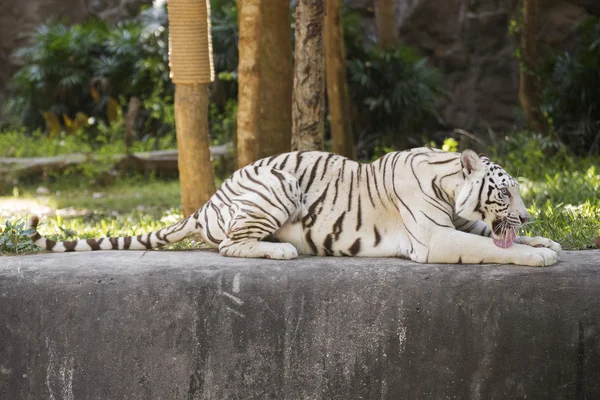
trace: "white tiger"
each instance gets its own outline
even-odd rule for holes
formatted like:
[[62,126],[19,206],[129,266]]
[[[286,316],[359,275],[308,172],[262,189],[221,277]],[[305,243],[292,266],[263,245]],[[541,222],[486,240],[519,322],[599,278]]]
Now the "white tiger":
[[546,266],[556,263],[561,246],[552,240],[540,237],[517,237],[516,231],[529,217],[521,198],[517,182],[504,169],[470,150],[457,154],[429,148],[417,148],[407,151],[390,153],[370,164],[362,164],[334,154],[314,151],[286,153],[257,161],[235,172],[200,210],[176,224],[148,234],[126,237],[55,242],[43,237],[36,231],[37,217],[30,218],[31,237],[38,246],[56,252],[119,249],[151,249],[181,240],[190,234],[199,233],[206,242],[218,248],[222,256],[292,259],[301,254],[373,257],[406,257],[420,263],[508,263],[535,266]]

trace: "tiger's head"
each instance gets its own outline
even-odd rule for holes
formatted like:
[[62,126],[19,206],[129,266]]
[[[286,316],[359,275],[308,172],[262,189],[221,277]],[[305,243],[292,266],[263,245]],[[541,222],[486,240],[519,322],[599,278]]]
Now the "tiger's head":
[[497,246],[503,248],[508,248],[516,238],[518,228],[529,219],[529,215],[521,198],[517,181],[500,166],[492,162],[486,156],[479,156],[471,150],[465,150],[460,157],[465,182],[459,192],[455,205],[456,214],[460,217],[470,220],[482,220],[488,223],[492,231],[492,238]]

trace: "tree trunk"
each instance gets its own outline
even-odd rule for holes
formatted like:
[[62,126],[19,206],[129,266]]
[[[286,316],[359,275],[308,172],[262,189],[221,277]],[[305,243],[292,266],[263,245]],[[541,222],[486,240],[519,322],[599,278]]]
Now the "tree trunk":
[[323,0],[298,0],[296,11],[295,54],[292,109],[292,150],[322,150],[324,138],[324,63],[323,34],[325,5]]
[[333,152],[354,159],[355,156],[354,142],[351,123],[349,97],[346,76],[346,61],[343,37],[343,31],[340,0],[326,0],[325,35],[325,54],[326,72],[327,94]]
[[260,41],[261,47],[260,61],[261,73],[264,84],[260,93],[260,111],[261,131],[259,139],[260,143],[258,157],[261,158],[290,151],[291,146],[293,71],[291,26],[290,21],[290,1],[274,0],[263,0],[261,9],[263,14],[262,19],[264,26]]
[[260,0],[244,0],[238,2],[239,33],[238,52],[239,56],[238,73],[238,100],[236,142],[237,149],[238,169],[256,160],[258,156],[258,142],[260,121],[259,116],[260,106],[259,102],[260,80],[258,62],[258,58],[254,56],[259,53],[259,42],[258,38],[262,26],[261,19]]
[[136,96],[131,96],[128,102],[127,113],[125,119],[125,143],[126,151],[129,155],[130,149],[136,136],[136,123],[138,119],[142,107],[142,103],[140,99]]
[[379,45],[381,49],[388,51],[392,51],[396,49],[398,36],[397,29],[395,7],[395,0],[375,0],[375,15]]
[[537,22],[538,18],[538,0],[523,0],[523,17],[520,42],[521,48],[520,83],[519,98],[527,120],[528,125],[530,130],[547,134],[549,131],[549,125],[541,110],[541,98],[538,84],[537,83],[537,50],[536,39],[538,32]]
[[204,205],[216,190],[209,149],[208,108],[208,85],[214,78],[210,32],[210,7],[209,0],[190,1],[186,0],[169,0],[169,36],[170,48],[169,55],[172,80],[175,84],[175,121],[178,146],[178,165],[180,177],[182,202],[184,215],[190,215]]
[[177,84],[175,90],[175,119],[178,150],[178,164],[181,186],[181,191],[183,210],[185,216],[191,215],[209,200],[216,190],[209,148],[210,144],[208,122],[208,84]]
[[238,166],[242,167],[258,159],[290,150],[291,129],[292,69],[291,30],[289,21],[290,15],[289,2],[277,0],[245,0],[239,3],[239,24],[240,28],[238,77],[239,85],[238,95],[237,136]]

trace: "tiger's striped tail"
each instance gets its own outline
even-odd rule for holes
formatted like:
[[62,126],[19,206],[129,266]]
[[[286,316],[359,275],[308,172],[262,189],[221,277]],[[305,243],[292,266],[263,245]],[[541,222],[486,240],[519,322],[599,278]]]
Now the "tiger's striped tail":
[[28,222],[28,228],[33,231],[29,234],[32,241],[39,247],[48,251],[57,252],[89,251],[100,250],[146,250],[161,247],[168,244],[177,242],[194,233],[200,232],[202,227],[196,218],[199,213],[197,213],[168,227],[163,228],[156,231],[135,236],[129,236],[106,238],[76,240],[70,241],[61,241],[57,242],[44,237],[36,230],[40,219],[36,216],[32,216]]

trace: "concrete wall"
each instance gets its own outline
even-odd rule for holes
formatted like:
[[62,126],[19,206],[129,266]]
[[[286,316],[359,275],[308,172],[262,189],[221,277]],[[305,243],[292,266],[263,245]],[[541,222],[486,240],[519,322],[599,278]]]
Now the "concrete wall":
[[500,266],[422,265],[395,259],[306,258],[287,262],[222,258],[211,252],[113,252],[54,254],[0,258],[0,399],[130,399],[503,399],[600,399],[600,256],[598,252],[566,253],[560,265],[544,269]]

